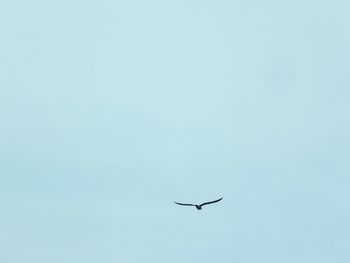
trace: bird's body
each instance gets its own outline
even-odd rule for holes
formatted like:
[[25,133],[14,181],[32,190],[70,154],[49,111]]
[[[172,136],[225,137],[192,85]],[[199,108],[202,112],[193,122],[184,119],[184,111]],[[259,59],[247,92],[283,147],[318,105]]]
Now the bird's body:
[[224,198],[222,198],[212,201],[203,203],[198,205],[199,204],[195,204],[181,203],[175,202],[175,204],[186,206],[193,206],[197,208],[195,209],[202,210],[202,208],[205,204],[206,205],[218,202],[222,200]]

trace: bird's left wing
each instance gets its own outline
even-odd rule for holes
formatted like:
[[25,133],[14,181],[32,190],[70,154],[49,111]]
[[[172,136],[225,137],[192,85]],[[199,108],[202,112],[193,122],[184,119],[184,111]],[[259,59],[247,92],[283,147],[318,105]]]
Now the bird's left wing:
[[221,201],[223,198],[221,198],[213,201],[202,203],[201,206],[202,206],[214,203]]
[[189,204],[183,203],[173,202],[176,204],[186,206],[196,206],[193,204]]

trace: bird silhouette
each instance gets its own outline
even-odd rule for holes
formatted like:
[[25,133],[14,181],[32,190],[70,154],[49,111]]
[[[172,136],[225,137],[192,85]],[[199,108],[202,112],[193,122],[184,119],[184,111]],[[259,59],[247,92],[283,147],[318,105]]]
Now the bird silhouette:
[[197,208],[195,209],[202,210],[202,207],[205,205],[212,204],[220,201],[224,198],[222,198],[212,201],[206,202],[198,205],[196,204],[181,203],[175,202],[175,204],[186,206],[194,206]]

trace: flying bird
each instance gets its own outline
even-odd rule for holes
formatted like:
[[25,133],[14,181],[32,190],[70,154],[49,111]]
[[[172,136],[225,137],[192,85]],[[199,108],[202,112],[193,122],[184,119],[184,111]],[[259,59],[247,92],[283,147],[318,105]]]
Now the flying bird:
[[213,201],[207,202],[200,204],[199,205],[195,204],[181,203],[175,202],[175,204],[186,206],[194,206],[197,208],[195,209],[201,210],[204,205],[206,205],[218,202],[222,200],[224,198],[221,198]]

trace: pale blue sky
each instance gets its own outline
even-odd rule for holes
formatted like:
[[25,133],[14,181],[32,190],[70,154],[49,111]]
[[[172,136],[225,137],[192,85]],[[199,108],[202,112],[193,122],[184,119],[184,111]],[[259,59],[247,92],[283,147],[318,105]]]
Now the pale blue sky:
[[[274,0],[188,1],[86,1],[0,0],[0,263],[99,263],[103,262],[202,263],[216,262],[225,263],[346,263],[350,262],[350,138],[350,3],[345,0],[313,1],[309,0],[281,1]],[[205,201],[222,196],[225,200],[202,211],[174,205],[174,201]]]

